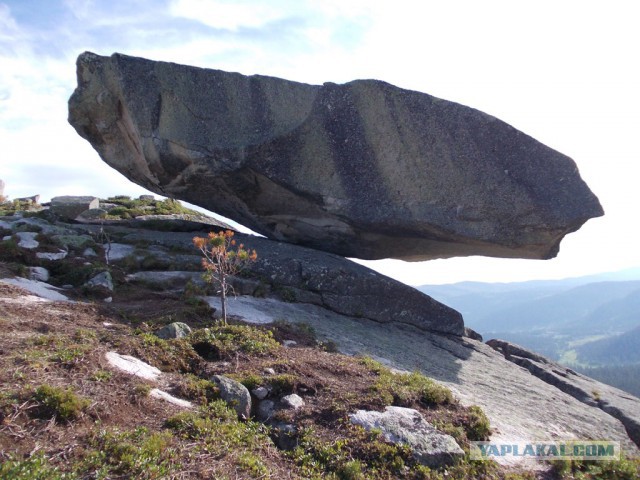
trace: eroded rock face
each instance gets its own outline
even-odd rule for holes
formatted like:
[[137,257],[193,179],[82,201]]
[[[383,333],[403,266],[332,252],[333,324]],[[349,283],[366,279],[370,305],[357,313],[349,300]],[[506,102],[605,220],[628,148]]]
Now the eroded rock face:
[[602,215],[601,205],[582,180],[573,161],[494,117],[464,106],[374,80],[361,80],[343,84],[308,85],[265,76],[250,76],[153,61],[116,54],[108,58],[85,52],[78,58],[78,87],[69,102],[69,122],[100,154],[104,161],[138,184],[160,194],[188,201],[230,218],[266,236],[346,256],[368,259],[389,258],[416,260],[471,255],[531,258],[555,257],[563,235],[578,229],[587,219]]

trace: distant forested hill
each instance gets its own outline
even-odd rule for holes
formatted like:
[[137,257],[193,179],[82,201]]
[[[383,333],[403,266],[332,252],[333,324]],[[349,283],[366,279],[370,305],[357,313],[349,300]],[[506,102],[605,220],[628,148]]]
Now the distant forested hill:
[[522,345],[552,358],[569,364],[600,365],[640,362],[640,268],[620,272],[561,280],[512,283],[483,283],[469,282],[447,285],[425,285],[418,288],[440,301],[460,311],[464,315],[466,325],[481,333],[486,338],[502,338]]

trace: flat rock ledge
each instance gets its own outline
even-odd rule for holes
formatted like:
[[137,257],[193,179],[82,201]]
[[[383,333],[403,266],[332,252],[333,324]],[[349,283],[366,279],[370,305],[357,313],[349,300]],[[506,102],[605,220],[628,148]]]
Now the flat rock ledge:
[[471,255],[544,259],[556,256],[561,239],[604,211],[580,176],[574,161],[490,115],[471,108],[375,80],[358,80],[344,84],[309,85],[260,75],[249,76],[155,61],[118,54],[106,58],[86,51],[77,60],[78,86],[69,101],[69,123],[96,149],[104,161],[136,183],[159,194],[188,201],[232,219],[272,239],[294,243],[348,257],[368,259],[395,258],[413,261]]

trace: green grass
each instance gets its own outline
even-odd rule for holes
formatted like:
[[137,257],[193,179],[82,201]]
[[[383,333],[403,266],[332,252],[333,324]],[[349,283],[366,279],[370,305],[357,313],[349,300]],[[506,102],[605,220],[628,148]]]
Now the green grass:
[[239,355],[260,356],[277,353],[281,346],[273,337],[273,333],[250,326],[238,325],[226,325],[217,322],[214,326],[195,331],[188,338],[196,351],[204,358],[210,360],[227,360],[232,359]]
[[370,388],[372,395],[381,398],[383,404],[399,406],[410,407],[418,403],[428,406],[448,404],[452,403],[454,399],[450,390],[418,372],[408,373],[395,373],[380,363],[367,357],[359,361],[379,377]]

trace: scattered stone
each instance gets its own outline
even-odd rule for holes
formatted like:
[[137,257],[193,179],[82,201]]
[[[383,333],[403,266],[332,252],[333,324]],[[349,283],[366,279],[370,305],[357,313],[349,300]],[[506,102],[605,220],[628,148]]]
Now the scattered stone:
[[387,441],[406,445],[412,449],[414,457],[422,464],[432,468],[453,464],[464,456],[464,452],[452,436],[440,432],[425,420],[421,413],[416,410],[402,407],[387,406],[383,412],[359,410],[354,414],[349,415],[351,422],[368,430],[379,429]]
[[19,277],[14,278],[5,278],[0,280],[0,282],[18,286],[44,299],[55,301],[69,301],[69,298],[59,292],[59,289],[53,286],[43,282]]
[[51,198],[50,211],[56,215],[68,220],[74,220],[81,214],[87,210],[99,208],[99,200],[97,197],[87,196],[60,196]]
[[39,242],[35,238],[39,234],[36,232],[18,232],[14,234],[19,238],[18,246],[22,248],[29,249],[34,249],[39,246]]
[[252,405],[250,393],[246,387],[239,382],[221,375],[215,375],[210,379],[217,385],[220,390],[220,397],[235,410],[239,418],[244,419],[248,419],[250,416]]
[[286,347],[292,347],[298,344],[297,343],[297,342],[293,340],[284,340],[282,343],[283,346]]
[[165,340],[172,339],[176,339],[183,338],[189,335],[192,331],[190,327],[186,324],[182,322],[174,322],[167,325],[158,330],[155,334],[158,338],[165,339]]
[[103,302],[108,303],[112,303],[113,299],[113,297],[108,297],[104,299]]
[[269,367],[267,368],[265,368],[263,372],[264,372],[265,375],[275,375],[276,373],[276,372],[273,368]]
[[296,410],[302,408],[305,404],[304,400],[298,395],[294,393],[295,394],[290,394],[285,396],[281,398],[281,403],[284,408]]
[[250,76],[148,60],[117,54],[107,58],[85,51],[77,60],[78,86],[69,101],[69,121],[83,138],[87,139],[109,165],[148,190],[187,201],[230,218],[265,236],[345,256],[369,259],[397,258],[411,261],[474,255],[514,258],[551,258],[557,254],[561,239],[590,219],[604,214],[597,199],[583,182],[573,161],[500,120],[472,108],[374,80],[358,80],[344,84],[311,85],[258,75]]
[[263,400],[258,403],[257,411],[256,414],[259,421],[266,422],[272,418],[275,412],[275,402],[271,400]]
[[253,389],[251,392],[258,400],[262,400],[266,398],[267,397],[269,393],[269,389],[263,386],[259,386],[259,387]]
[[109,271],[105,271],[96,275],[86,282],[83,286],[85,288],[96,294],[108,295],[113,292],[114,288],[112,277]]
[[111,351],[106,353],[105,357],[110,365],[120,370],[147,380],[157,380],[161,374],[160,370],[134,357],[127,355],[121,355],[115,352]]
[[149,392],[149,396],[155,398],[161,399],[177,406],[188,409],[193,408],[193,404],[190,401],[178,398],[166,392],[156,388],[154,388]]
[[64,250],[60,250],[56,253],[52,252],[36,252],[36,257],[40,259],[54,261],[65,259],[68,254],[68,252]]
[[271,424],[271,437],[277,447],[281,450],[289,451],[295,449],[298,445],[298,428],[294,425],[281,422]]
[[35,267],[29,267],[29,271],[28,278],[32,280],[43,282],[47,282],[50,276],[49,272],[46,268],[37,266]]
[[96,257],[97,255],[96,251],[92,248],[88,247],[90,248],[86,248],[83,252],[83,256],[86,257]]
[[139,200],[144,201],[154,201],[155,199],[154,195],[140,195],[139,198]]

